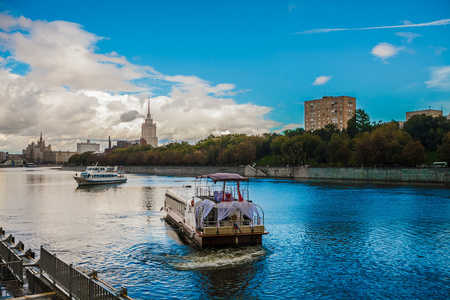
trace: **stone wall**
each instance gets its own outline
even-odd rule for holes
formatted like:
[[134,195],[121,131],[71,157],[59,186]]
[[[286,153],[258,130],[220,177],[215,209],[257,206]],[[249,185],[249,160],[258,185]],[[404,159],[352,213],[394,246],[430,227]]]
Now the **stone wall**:
[[342,180],[361,180],[370,181],[393,182],[429,183],[441,183],[450,184],[450,168],[325,168],[303,167],[258,167],[258,170],[270,177],[292,178],[305,179],[319,179]]
[[[450,185],[450,168],[332,168],[300,167],[255,167],[249,166],[221,167],[189,166],[123,166],[124,173],[133,174],[166,175],[181,176],[195,176],[219,172],[226,173],[236,173],[248,177],[261,177],[284,178],[307,179],[336,180],[349,180],[366,181],[389,182],[428,183],[437,183]],[[84,171],[86,167],[70,166],[64,166],[63,170]]]
[[[123,171],[128,174],[137,174],[160,175],[187,176],[195,176],[219,172],[224,173],[236,173],[245,176],[245,166],[226,167],[222,167],[192,166],[122,166]],[[69,170],[81,172],[87,168],[84,166],[63,166],[63,170]]]

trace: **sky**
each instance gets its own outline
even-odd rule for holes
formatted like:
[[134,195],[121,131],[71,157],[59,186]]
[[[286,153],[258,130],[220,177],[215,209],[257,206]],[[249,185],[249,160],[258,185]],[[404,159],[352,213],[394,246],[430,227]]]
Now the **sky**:
[[304,126],[304,101],[343,95],[355,97],[357,108],[364,109],[373,121],[405,121],[405,112],[430,108],[442,110],[445,116],[450,113],[450,0],[333,1],[327,0],[228,1],[134,0],[125,1],[45,0],[0,0],[0,151],[19,153],[30,143],[38,140],[40,133],[53,150],[76,151],[76,143],[89,139],[105,148],[109,135],[112,140],[139,140],[149,101],[160,144],[176,141],[186,141],[193,143],[210,135],[242,133],[251,135],[281,131]]

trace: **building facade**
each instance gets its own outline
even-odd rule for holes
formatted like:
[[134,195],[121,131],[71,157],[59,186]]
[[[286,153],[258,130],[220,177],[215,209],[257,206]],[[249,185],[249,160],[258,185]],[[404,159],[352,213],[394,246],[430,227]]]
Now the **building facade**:
[[410,112],[406,112],[406,122],[412,116],[416,115],[420,115],[425,114],[425,115],[434,117],[443,116],[443,111],[441,110],[426,109],[428,110],[423,110]]
[[335,125],[340,130],[347,128],[347,122],[356,112],[356,98],[347,96],[340,96],[336,97],[330,96],[326,96],[321,99],[305,101],[305,130],[307,131],[320,129],[325,127],[326,125],[331,124]]
[[41,131],[40,138],[35,144],[34,140],[31,144],[28,145],[26,149],[22,150],[22,154],[23,154],[25,160],[30,163],[41,164],[46,163],[44,160],[44,156],[48,157],[48,155],[52,152],[51,147],[51,145],[46,146],[42,136],[42,132]]
[[154,147],[158,147],[158,138],[156,135],[157,128],[155,123],[153,123],[153,119],[151,118],[150,109],[150,103],[148,100],[148,112],[147,117],[142,125],[141,132],[141,137],[140,141],[141,145],[150,145]]
[[89,139],[88,138],[87,143],[77,143],[77,153],[92,152],[99,152],[100,150],[100,144],[95,143],[91,143]]
[[39,139],[36,144],[33,142],[27,146],[27,148],[22,151],[23,156],[28,163],[41,164],[62,164],[68,162],[68,160],[72,155],[77,154],[77,152],[63,151],[52,151],[51,145],[46,146],[44,141],[42,137],[42,131]]

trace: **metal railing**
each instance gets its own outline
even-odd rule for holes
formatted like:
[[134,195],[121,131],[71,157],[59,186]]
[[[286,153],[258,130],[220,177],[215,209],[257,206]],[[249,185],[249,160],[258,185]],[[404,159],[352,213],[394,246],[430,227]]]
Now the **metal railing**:
[[[196,195],[198,197],[212,197],[214,196],[214,192],[219,192],[219,193],[223,192],[223,187],[219,186],[197,186]],[[249,201],[249,192],[246,188],[242,188],[238,190],[236,187],[232,187],[228,186],[225,189],[225,193],[228,193],[232,195],[233,199],[238,200],[239,198],[239,191],[241,195],[244,201]]]
[[[23,263],[20,257],[18,257],[16,253],[14,253],[12,249],[8,247],[4,241],[0,241],[0,253],[1,261],[13,275],[15,278],[21,282],[23,282]],[[6,241],[8,241],[9,237]]]
[[48,275],[55,285],[57,284],[67,292],[71,298],[76,299],[85,300],[102,299],[106,300],[125,299],[131,299],[127,297],[127,290],[123,288],[119,290],[114,288],[97,278],[97,272],[88,273],[82,270],[74,268],[72,264],[67,264],[46,250],[41,245],[40,263],[41,269]]

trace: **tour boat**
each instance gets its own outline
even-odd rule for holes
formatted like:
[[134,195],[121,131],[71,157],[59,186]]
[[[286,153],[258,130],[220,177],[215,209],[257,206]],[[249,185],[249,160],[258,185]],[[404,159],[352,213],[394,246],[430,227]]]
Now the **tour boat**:
[[127,181],[127,178],[124,173],[121,167],[115,166],[116,167],[104,166],[100,166],[94,165],[96,166],[88,166],[85,171],[79,174],[77,172],[73,178],[74,178],[78,184],[78,186],[92,185],[113,184],[123,183]]
[[[266,234],[264,223],[264,213],[261,207],[249,200],[248,179],[237,174],[231,173],[214,173],[196,177],[194,189],[190,188],[175,188],[166,190],[164,208],[167,213],[167,218],[182,229],[182,231],[202,247],[222,247],[236,245],[257,245],[262,243],[262,236]],[[247,188],[242,189],[239,183],[247,183]]]

